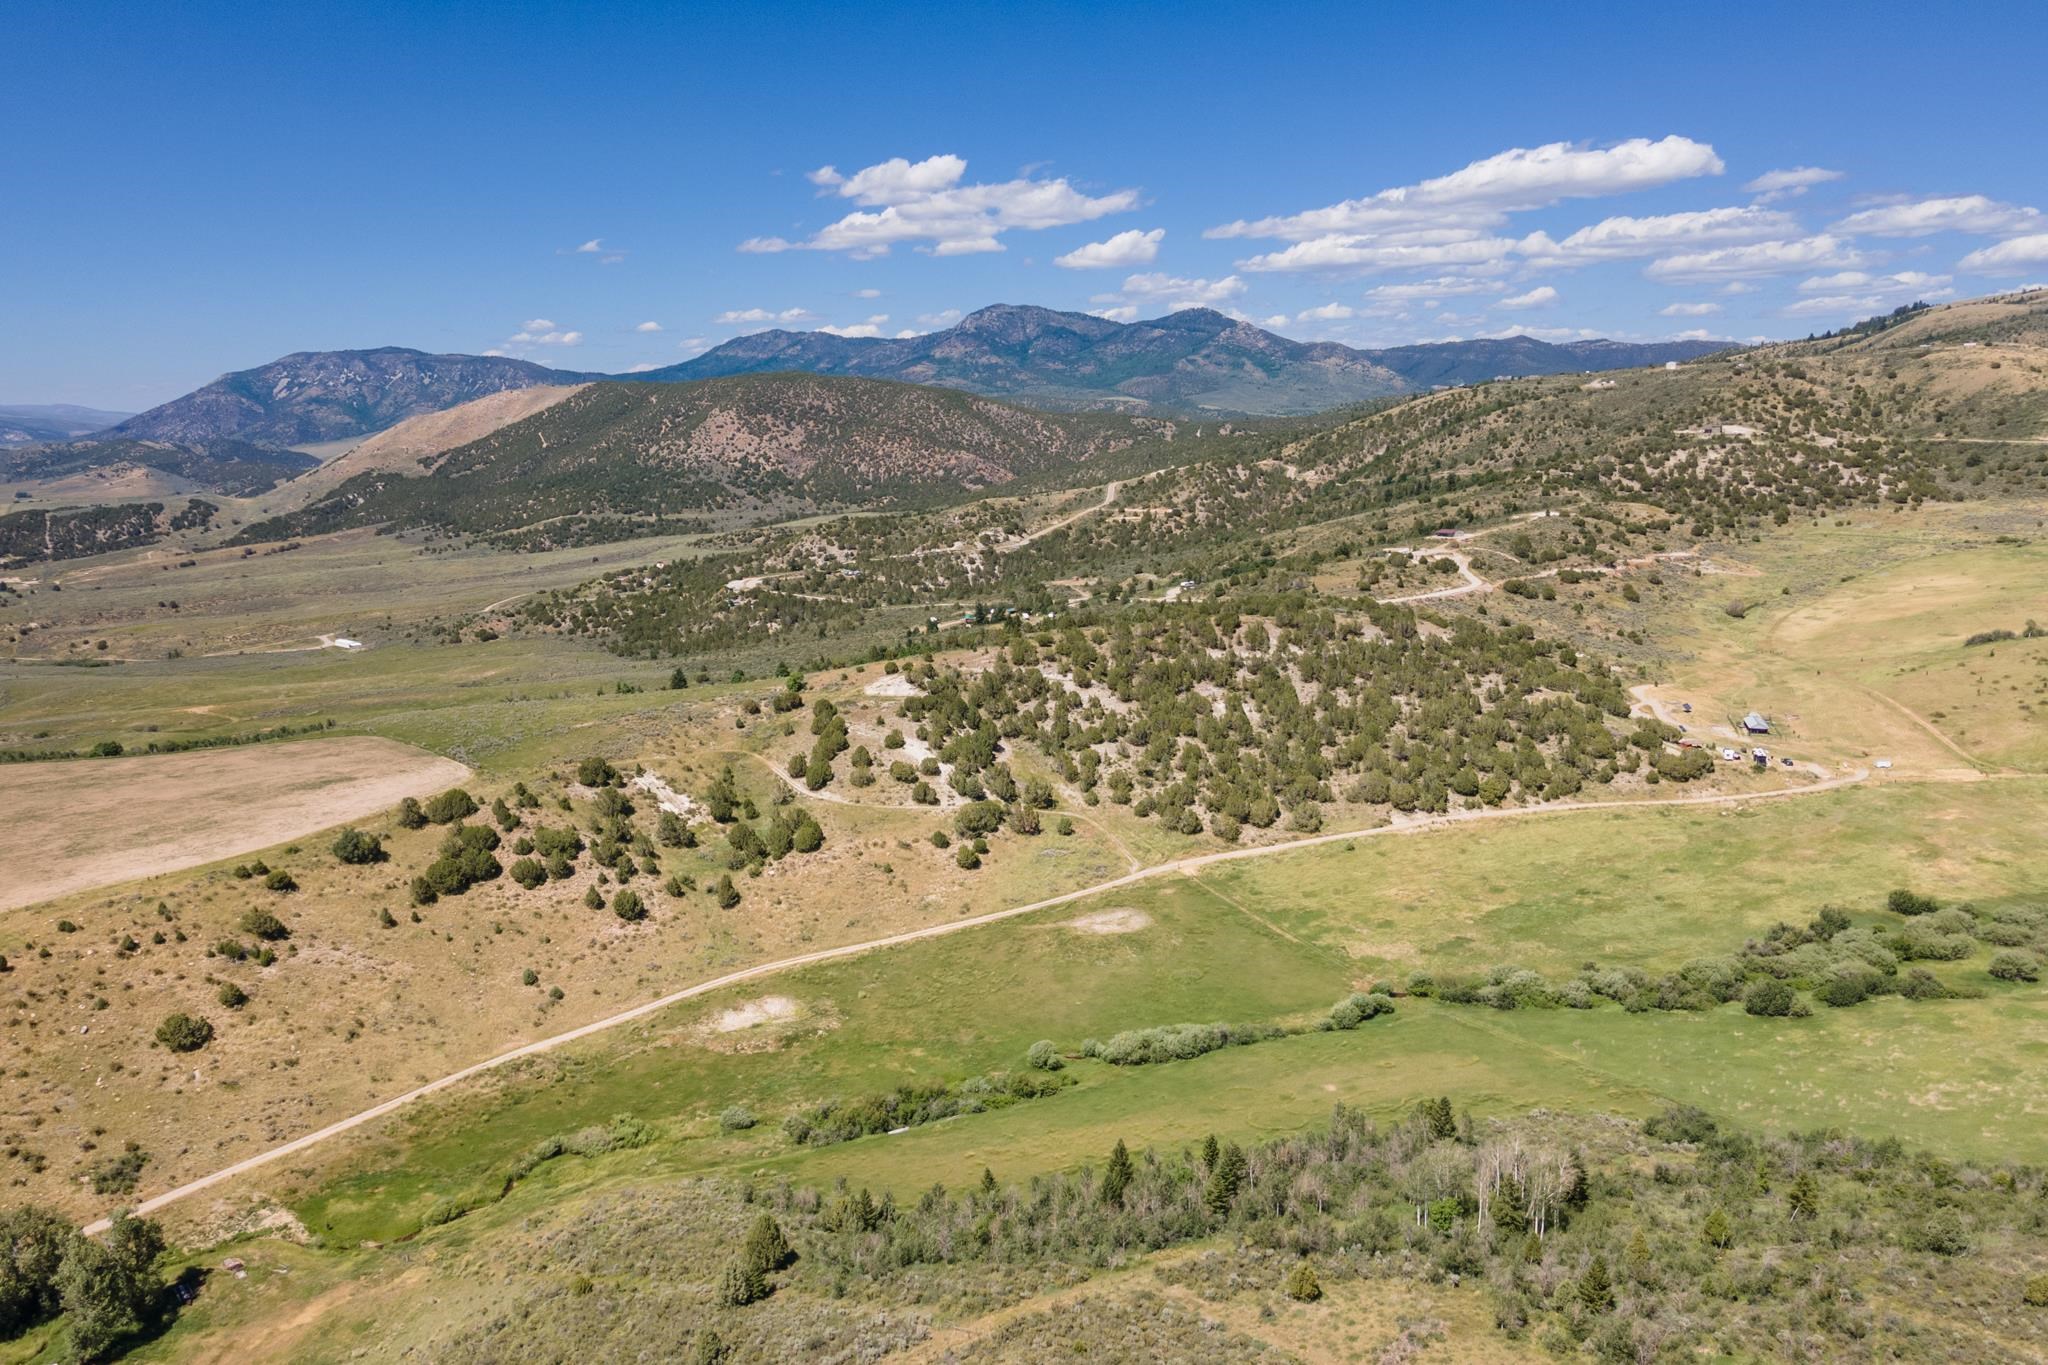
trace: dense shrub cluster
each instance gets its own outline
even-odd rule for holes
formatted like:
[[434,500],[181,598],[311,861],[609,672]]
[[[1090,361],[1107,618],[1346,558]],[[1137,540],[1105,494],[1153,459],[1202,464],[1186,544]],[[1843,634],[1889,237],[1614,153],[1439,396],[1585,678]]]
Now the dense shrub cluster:
[[938,1082],[911,1083],[883,1093],[851,1099],[833,1099],[784,1119],[783,1132],[794,1141],[809,1146],[823,1146],[919,1125],[960,1114],[978,1113],[1052,1095],[1074,1082],[1068,1076],[1034,1069],[1011,1072],[994,1072],[953,1084]]

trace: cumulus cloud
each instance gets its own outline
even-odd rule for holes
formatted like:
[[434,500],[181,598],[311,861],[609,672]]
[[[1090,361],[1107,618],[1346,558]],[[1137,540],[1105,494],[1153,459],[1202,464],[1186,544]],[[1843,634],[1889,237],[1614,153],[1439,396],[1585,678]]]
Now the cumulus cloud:
[[1137,207],[1139,195],[1132,189],[1094,197],[1075,189],[1065,178],[1035,179],[1027,176],[996,183],[965,184],[966,161],[955,155],[937,155],[915,163],[899,156],[846,176],[830,165],[809,173],[807,178],[827,195],[852,201],[859,207],[800,242],[774,237],[753,237],[739,244],[742,252],[772,253],[798,249],[846,252],[863,259],[885,255],[897,244],[912,244],[933,255],[946,256],[1001,251],[1000,234],[1013,229],[1037,230],[1086,222]]
[[522,323],[520,329],[507,339],[504,345],[509,348],[528,346],[561,346],[568,347],[578,345],[584,339],[581,331],[560,328],[554,321],[543,318],[533,318]]
[[1731,279],[1754,279],[1815,269],[1863,265],[1865,258],[1846,241],[1827,233],[1801,239],[1769,241],[1672,255],[1652,262],[1644,271],[1649,278],[1678,283],[1709,282]]
[[1659,310],[1660,316],[1671,317],[1695,317],[1715,315],[1721,312],[1721,305],[1711,302],[1673,302]]
[[1746,205],[1644,217],[1615,216],[1573,232],[1560,243],[1539,230],[1520,241],[1516,250],[1538,264],[1569,267],[1600,261],[1659,255],[1677,248],[1759,240],[1796,234],[1800,226],[1788,213]]
[[1101,307],[1091,310],[1091,315],[1116,322],[1129,323],[1137,318],[1139,309],[1134,305],[1119,305],[1110,307]]
[[1557,342],[1576,340],[1597,339],[1601,334],[1590,329],[1566,327],[1541,327],[1522,324],[1512,324],[1494,331],[1479,333],[1479,337],[1486,339],[1503,339],[1520,336],[1526,336],[1534,339]]
[[1958,263],[1958,268],[1968,272],[1989,274],[2026,273],[2048,262],[2048,233],[2037,233],[2011,239],[1970,253]]
[[[1160,272],[1146,272],[1127,276],[1120,291],[1125,302],[1155,303],[1163,300],[1168,312],[1201,307],[1212,307],[1243,294],[1247,288],[1240,277],[1233,275],[1217,279],[1176,277]],[[1098,303],[1116,303],[1116,295],[1103,295],[1091,301]]]
[[1480,276],[1444,276],[1419,281],[1380,285],[1367,290],[1364,296],[1371,301],[1391,303],[1421,300],[1434,300],[1448,297],[1500,292],[1504,287],[1497,282]]
[[1165,233],[1164,228],[1145,231],[1132,229],[1118,233],[1103,241],[1090,243],[1054,258],[1054,265],[1068,269],[1126,268],[1155,261]]
[[1951,296],[1951,276],[1909,271],[1877,276],[1861,271],[1844,271],[1810,277],[1797,286],[1803,297],[1780,310],[1785,316],[1871,314],[1907,301],[1929,301]]
[[[1354,309],[1342,303],[1334,301],[1303,310],[1296,315],[1294,320],[1298,323],[1309,322],[1334,321],[1353,318],[1356,314]],[[1268,319],[1269,325],[1278,325],[1286,321],[1285,315],[1280,315],[1275,319]]]
[[1275,238],[1293,245],[1241,261],[1240,269],[1258,271],[1428,269],[1502,261],[1516,245],[1498,234],[1509,214],[1563,202],[1650,188],[1686,178],[1721,173],[1725,166],[1710,146],[1676,135],[1657,140],[1634,139],[1604,148],[1568,143],[1510,149],[1446,175],[1302,213],[1233,222],[1208,230],[1210,238]]
[[919,315],[916,320],[919,325],[929,329],[938,329],[950,326],[959,321],[963,315],[959,308],[949,308],[934,312]]
[[1824,168],[1801,166],[1770,171],[1746,183],[1743,188],[1758,196],[1759,202],[1766,203],[1780,199],[1802,195],[1813,186],[1843,178],[1843,172]]
[[634,328],[634,332],[646,334],[658,333],[663,330],[662,325],[656,321],[649,320],[639,324]]
[[863,323],[848,325],[823,325],[815,330],[843,338],[872,338],[881,336],[881,326],[889,320],[887,314],[875,315]]
[[1660,140],[1633,139],[1602,149],[1562,142],[1503,151],[1447,175],[1303,213],[1230,223],[1210,230],[1208,236],[1304,241],[1333,234],[1370,232],[1388,227],[1443,224],[1447,213],[1474,213],[1490,224],[1498,214],[1547,206],[1568,198],[1597,197],[1658,186],[1689,177],[1722,173],[1724,165],[1710,146],[1683,137],[1668,136]]
[[1999,202],[1982,195],[1972,195],[1918,199],[1887,204],[1851,214],[1829,229],[1843,234],[1897,237],[1915,237],[1950,231],[1993,236],[2008,236],[2048,229],[2048,220],[2037,209]]
[[728,310],[713,319],[714,323],[728,326],[762,324],[794,324],[811,320],[815,315],[803,307],[791,307],[778,312],[758,307],[737,310]]
[[878,288],[864,288],[854,291],[854,297],[865,300],[871,300],[881,297],[882,291]]
[[1513,308],[1545,307],[1557,302],[1560,296],[1554,287],[1544,285],[1532,289],[1524,293],[1498,300],[1494,307]]
[[646,372],[661,368],[650,362],[641,362],[628,367],[624,372],[629,374]]

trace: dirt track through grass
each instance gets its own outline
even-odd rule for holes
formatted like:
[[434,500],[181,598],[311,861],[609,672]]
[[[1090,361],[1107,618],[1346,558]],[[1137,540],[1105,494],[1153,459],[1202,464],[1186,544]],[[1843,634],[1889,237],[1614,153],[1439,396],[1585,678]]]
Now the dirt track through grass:
[[[1026,904],[878,938],[759,964],[692,985],[610,1016],[477,1062],[301,1137],[140,1202],[132,1212],[138,1217],[375,1121],[427,1097],[524,1058],[540,1055],[715,991],[798,968],[964,931],[1086,899],[1101,893],[1210,866],[1357,839],[1402,835],[1483,821],[1645,808],[1720,806],[1819,794],[1866,780],[1866,769],[1798,787],[1767,792],[1608,802],[1566,802],[1527,808],[1484,808],[1415,819],[1365,830],[1337,831],[1265,846],[1229,849],[1162,862],[1093,885]],[[102,1218],[83,1229],[90,1236],[106,1230],[111,1222]]]

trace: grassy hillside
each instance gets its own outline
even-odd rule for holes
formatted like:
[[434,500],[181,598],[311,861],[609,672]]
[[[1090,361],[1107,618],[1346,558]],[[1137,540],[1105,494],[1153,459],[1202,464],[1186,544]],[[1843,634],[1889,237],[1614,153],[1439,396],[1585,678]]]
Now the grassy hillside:
[[678,386],[612,383],[586,387],[547,410],[446,454],[426,477],[361,474],[302,512],[245,529],[244,541],[375,523],[438,527],[532,548],[778,519],[826,509],[929,503],[1043,474],[1067,478],[1121,456],[1165,460],[1177,426],[1148,419],[1041,414],[948,391],[863,380],[768,374]]

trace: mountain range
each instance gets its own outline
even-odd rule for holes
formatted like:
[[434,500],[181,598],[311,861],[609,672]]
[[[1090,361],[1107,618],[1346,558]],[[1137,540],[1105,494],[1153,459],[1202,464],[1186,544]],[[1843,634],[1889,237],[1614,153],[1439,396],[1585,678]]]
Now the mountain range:
[[105,429],[127,419],[132,414],[106,411],[73,405],[58,404],[54,405],[0,405],[0,448],[54,441],[73,440]]
[[1713,342],[1685,341],[1636,344],[1589,340],[1558,345],[1524,337],[1424,344],[1370,352],[1331,342],[1297,342],[1205,308],[1132,324],[1031,306],[993,305],[944,330],[906,339],[846,338],[819,332],[768,331],[734,339],[678,365],[625,377],[561,370],[510,357],[432,354],[404,348],[295,353],[253,369],[231,373],[183,397],[88,434],[42,426],[47,444],[10,451],[0,439],[0,477],[21,481],[119,466],[167,474],[222,492],[247,493],[309,467],[305,449],[322,456],[405,420],[514,390],[608,380],[672,383],[788,371],[888,380],[962,390],[1043,409],[1214,416],[1298,415],[1491,378],[1630,367],[1687,359],[1722,348]]

